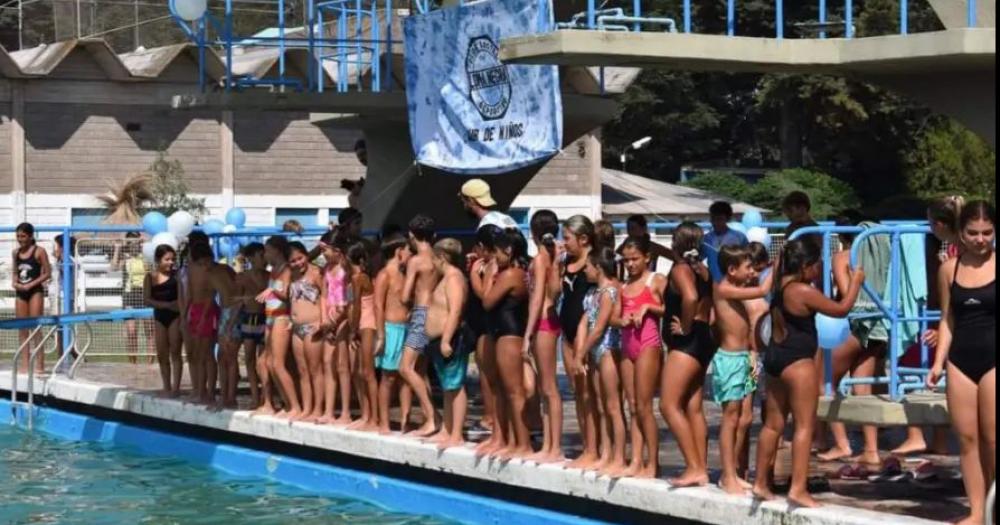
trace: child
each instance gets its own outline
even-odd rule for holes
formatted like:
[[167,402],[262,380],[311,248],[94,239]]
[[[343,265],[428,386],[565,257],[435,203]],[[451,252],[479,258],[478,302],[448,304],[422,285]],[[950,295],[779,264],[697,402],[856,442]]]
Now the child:
[[[668,281],[661,275],[652,273],[649,269],[650,248],[648,240],[640,239],[628,239],[623,247],[622,253],[628,278],[622,292],[622,358],[620,371],[632,416],[631,422],[632,440],[632,461],[624,475],[629,477],[654,478],[658,477],[658,431],[652,408],[652,403],[660,373],[663,347],[658,323],[664,314],[662,299]],[[643,462],[643,448],[648,451],[648,463]]]
[[524,333],[528,310],[527,263],[527,242],[517,229],[508,229],[499,234],[494,240],[493,259],[497,269],[495,277],[473,271],[472,286],[487,312],[489,329],[496,346],[496,364],[504,397],[496,406],[497,430],[511,425],[513,441],[508,440],[504,447],[494,453],[501,460],[527,457],[533,452],[526,418],[527,394],[522,354]]
[[[760,354],[763,349],[758,346],[756,330],[758,323],[762,316],[767,313],[769,306],[768,297],[749,300],[743,302],[749,321],[750,333],[749,340],[751,355],[751,361],[754,365],[754,371],[752,377],[756,384],[756,390],[763,405],[764,386],[764,378],[760,376],[761,367]],[[737,442],[739,473],[740,479],[748,479],[750,442],[749,437],[749,430],[752,424],[754,403],[753,396],[749,396],[744,401],[737,433]],[[752,265],[757,278],[750,281],[749,286],[755,286],[759,283],[761,278],[766,278],[772,271],[770,258],[767,247],[758,242],[751,242],[748,246]],[[765,421],[762,405],[761,416],[761,422]]]
[[749,250],[737,245],[723,245],[720,250],[719,259],[720,268],[725,272],[724,278],[714,286],[713,297],[716,316],[716,325],[720,338],[720,347],[712,361],[713,395],[716,402],[722,405],[723,413],[719,439],[722,469],[719,487],[729,494],[743,494],[750,486],[738,473],[737,457],[739,448],[738,439],[738,429],[745,401],[751,398],[755,387],[753,376],[755,365],[749,350],[750,326],[749,316],[743,302],[764,297],[771,286],[770,279],[754,287],[750,287],[750,281],[756,277]]
[[181,342],[178,300],[178,283],[175,277],[174,266],[176,259],[176,251],[168,245],[159,245],[154,252],[154,269],[145,278],[143,290],[145,304],[153,308],[154,330],[157,354],[164,396],[174,398],[179,396],[181,379],[183,371],[183,361],[181,353]]
[[291,410],[287,414],[291,421],[303,420],[322,410],[319,393],[323,386],[321,323],[323,306],[321,297],[322,277],[319,269],[310,263],[307,250],[303,244],[297,241],[289,243],[290,255],[288,263],[291,270],[291,282],[289,290],[290,313],[292,325],[292,351],[298,374],[301,406],[295,396],[290,399]]
[[[15,294],[15,318],[42,316],[44,307],[44,293],[43,286],[51,277],[51,268],[46,251],[37,245],[34,235],[35,229],[31,223],[21,223],[16,228],[17,246],[12,254],[13,261],[12,284]],[[36,360],[36,372],[44,374],[44,352],[38,352]],[[29,329],[19,329],[19,342],[22,346],[29,336]],[[29,352],[22,352],[22,367],[26,370],[29,364]],[[129,361],[135,361],[132,356]],[[33,345],[38,343],[34,340]],[[128,348],[133,349],[134,345]]]
[[788,497],[791,503],[804,507],[816,507],[820,505],[808,494],[807,483],[810,451],[818,401],[818,383],[815,371],[815,355],[819,346],[815,320],[817,312],[832,317],[846,317],[856,299],[864,279],[864,272],[859,268],[851,277],[850,285],[837,303],[824,296],[822,292],[811,285],[820,275],[822,268],[820,251],[814,243],[802,240],[787,242],[780,262],[782,271],[774,279],[775,291],[771,308],[772,329],[771,340],[763,361],[764,370],[769,375],[766,422],[758,438],[757,475],[753,488],[754,496],[766,500],[773,499],[771,488],[771,466],[790,408],[795,421],[795,429],[792,446],[792,477]]
[[207,404],[214,401],[214,391],[207,387],[210,383],[214,385],[215,378],[209,379],[216,373],[213,349],[216,339],[221,310],[215,300],[216,293],[213,284],[213,256],[211,248],[207,242],[196,242],[189,245],[190,264],[188,264],[186,293],[187,302],[187,316],[185,320],[191,344],[191,356],[189,364],[193,386],[193,402]]
[[389,414],[393,393],[400,388],[401,429],[405,431],[412,402],[412,390],[399,378],[399,363],[402,355],[409,310],[401,301],[402,292],[405,282],[405,277],[402,271],[411,255],[406,239],[399,233],[386,235],[382,243],[382,251],[386,264],[376,277],[374,288],[376,323],[378,330],[376,346],[376,365],[383,371],[378,393],[378,417],[380,434],[390,433],[390,419]]
[[271,397],[271,377],[283,393],[286,406],[291,402],[287,391],[292,390],[291,395],[295,395],[293,382],[285,366],[291,332],[291,322],[288,303],[288,289],[291,277],[288,265],[289,245],[284,236],[271,236],[265,243],[265,258],[270,268],[268,288],[257,295],[256,302],[263,304],[266,318],[265,344],[263,353],[257,363],[262,387],[262,406],[256,410],[255,414],[272,415],[276,413]]
[[374,301],[374,290],[368,271],[369,266],[367,245],[359,241],[351,245],[347,252],[347,257],[351,267],[351,326],[358,349],[354,356],[353,365],[351,369],[354,373],[354,381],[361,410],[361,418],[349,428],[365,431],[373,431],[378,428],[377,385],[374,368],[374,351],[376,332],[376,321]]
[[237,293],[242,299],[242,307],[243,311],[240,322],[240,328],[244,352],[247,377],[250,386],[252,405],[255,409],[261,405],[260,386],[257,370],[257,355],[262,349],[265,333],[265,319],[263,305],[253,300],[268,287],[268,276],[264,254],[264,245],[255,242],[243,247],[242,254],[244,261],[249,264],[249,269],[241,273],[237,280]]
[[[323,273],[323,331],[324,335],[322,355],[323,390],[323,411],[317,422],[321,424],[329,424],[346,425],[350,423],[350,374],[348,366],[340,363],[348,361],[348,336],[350,329],[347,320],[348,309],[347,294],[348,264],[343,254],[346,238],[335,229],[325,233],[318,244],[326,263]],[[334,415],[338,392],[341,396],[341,415],[336,419]]]
[[237,273],[230,265],[216,263],[211,270],[219,304],[221,308],[217,346],[218,351],[212,364],[217,363],[216,373],[209,376],[209,389],[214,392],[216,377],[219,379],[221,398],[218,404],[210,409],[217,410],[224,408],[237,408],[236,393],[238,378],[238,354],[242,340],[240,325],[242,306],[242,300],[236,297],[236,283]]
[[529,265],[529,280],[530,299],[523,354],[533,356],[538,375],[538,381],[543,402],[543,442],[539,452],[527,459],[541,463],[552,463],[565,461],[561,446],[563,406],[557,380],[557,348],[561,329],[555,300],[560,286],[559,265],[556,256],[555,239],[559,232],[559,224],[556,214],[549,210],[539,210],[533,214],[530,223],[531,233],[538,252]]
[[704,232],[696,223],[684,222],[675,229],[673,237],[674,263],[667,277],[668,287],[664,297],[665,311],[671,321],[662,323],[663,335],[669,349],[661,379],[660,410],[676,440],[684,458],[686,467],[682,475],[668,480],[675,487],[701,486],[708,483],[707,456],[708,429],[702,405],[705,376],[716,349],[709,324],[712,306],[712,287],[707,268],[702,262],[702,243]]
[[407,262],[405,282],[402,295],[402,302],[412,305],[400,370],[402,377],[412,389],[418,400],[425,419],[424,424],[418,429],[408,434],[420,438],[427,437],[436,432],[436,413],[430,398],[430,391],[426,381],[418,371],[417,361],[423,356],[428,340],[426,331],[427,311],[434,290],[438,283],[438,276],[432,260],[433,256],[434,221],[425,215],[418,215],[408,223],[410,248],[414,254]]
[[[621,314],[620,285],[616,278],[616,258],[611,248],[606,246],[590,252],[585,270],[588,280],[595,285],[584,300],[585,316],[581,320],[579,328],[576,361],[570,365],[573,374],[583,373],[585,356],[590,358],[587,370],[592,388],[592,396],[587,396],[598,410],[587,410],[588,414],[596,413],[599,417],[594,426],[600,430],[601,446],[601,457],[595,467],[600,473],[615,478],[619,477],[625,472],[626,428],[621,410],[620,387],[618,368],[620,359],[621,335],[618,327]],[[598,439],[596,434],[588,439]]]
[[462,322],[465,301],[468,296],[468,283],[461,269],[464,261],[461,243],[454,239],[443,239],[434,244],[434,264],[441,278],[434,292],[428,313],[427,332],[429,337],[437,342],[430,347],[430,353],[439,382],[444,393],[444,415],[442,428],[430,441],[437,443],[439,449],[462,446],[464,442],[463,431],[468,401],[464,385],[468,364],[469,351],[473,346],[472,333]]

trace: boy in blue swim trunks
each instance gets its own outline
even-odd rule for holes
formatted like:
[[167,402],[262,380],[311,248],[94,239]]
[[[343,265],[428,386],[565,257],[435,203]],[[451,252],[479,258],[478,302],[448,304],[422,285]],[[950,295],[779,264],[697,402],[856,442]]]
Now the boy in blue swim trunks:
[[468,293],[468,283],[461,269],[464,262],[461,243],[455,239],[445,238],[434,244],[432,262],[441,279],[435,288],[427,311],[426,334],[433,341],[427,348],[444,395],[444,415],[442,428],[430,439],[442,449],[464,445],[463,430],[468,401],[464,385],[466,377],[470,349],[474,343],[470,328],[462,323],[462,316]]
[[719,267],[724,273],[724,278],[714,286],[713,299],[720,342],[720,347],[712,362],[712,385],[714,400],[723,406],[723,415],[719,438],[722,470],[719,486],[729,494],[744,495],[751,486],[739,476],[738,463],[738,432],[745,399],[752,396],[756,387],[754,377],[755,365],[750,354],[750,319],[744,302],[763,298],[771,287],[771,275],[755,286],[749,285],[758,276],[753,266],[750,252],[745,246],[725,245],[719,251]]
[[401,430],[406,428],[412,403],[412,390],[400,379],[399,370],[406,334],[409,315],[409,309],[401,300],[406,277],[403,271],[411,255],[406,238],[397,233],[388,235],[384,238],[381,248],[386,264],[376,277],[374,284],[375,298],[376,326],[378,330],[376,341],[376,366],[382,370],[378,396],[378,417],[380,434],[390,433],[390,409],[394,393],[399,389],[401,416]]

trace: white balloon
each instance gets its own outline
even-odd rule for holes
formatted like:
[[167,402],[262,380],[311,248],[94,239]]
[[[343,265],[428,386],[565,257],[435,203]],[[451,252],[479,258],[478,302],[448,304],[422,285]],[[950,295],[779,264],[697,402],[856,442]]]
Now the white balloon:
[[190,22],[201,19],[207,9],[207,0],[172,0],[175,12],[182,19]]
[[770,237],[766,228],[760,227],[749,228],[746,234],[748,241],[761,243],[766,247],[770,248]]
[[143,245],[142,250],[145,261],[149,264],[154,264],[155,247],[152,242],[148,242]]
[[177,236],[169,232],[164,232],[154,236],[147,244],[152,245],[154,250],[161,245],[167,245],[176,250],[180,244]]
[[173,234],[176,238],[181,239],[186,238],[193,230],[195,223],[195,219],[193,215],[186,211],[177,211],[170,216],[167,221],[168,225],[168,232]]
[[225,233],[231,233],[236,232],[238,228],[234,225],[230,224],[227,224],[223,227],[222,232]]

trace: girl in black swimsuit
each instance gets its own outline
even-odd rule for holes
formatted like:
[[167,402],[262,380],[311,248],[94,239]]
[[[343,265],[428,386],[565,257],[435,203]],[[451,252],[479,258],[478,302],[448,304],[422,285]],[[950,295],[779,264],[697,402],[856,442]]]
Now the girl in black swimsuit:
[[702,405],[706,369],[711,361],[716,349],[708,323],[712,306],[711,289],[707,268],[700,262],[704,231],[694,223],[684,222],[674,231],[672,244],[675,261],[668,277],[668,285],[664,297],[665,312],[661,333],[669,351],[661,375],[660,411],[676,438],[686,464],[686,470],[679,476],[669,481],[676,486],[702,485],[708,483],[707,456],[708,428]]
[[935,362],[927,381],[930,387],[936,387],[946,367],[948,379],[946,389],[948,406],[953,428],[959,436],[961,473],[970,504],[970,517],[961,522],[981,522],[983,516],[992,509],[985,509],[985,494],[995,474],[995,446],[996,414],[995,371],[996,352],[995,337],[996,295],[995,236],[995,212],[992,205],[984,201],[974,201],[965,205],[960,215],[959,230],[964,251],[959,258],[950,260],[942,265],[938,278],[942,308],[942,316]]
[[[564,253],[566,257],[562,262],[562,288],[559,313],[560,324],[562,328],[562,347],[563,363],[569,363],[575,354],[575,345],[578,328],[584,312],[584,300],[593,285],[586,279],[585,268],[595,234],[594,225],[590,219],[582,215],[577,215],[569,218],[564,224],[562,231]],[[594,440],[584,440],[582,455],[569,464],[569,468],[593,468],[599,460],[598,445]],[[571,377],[570,384],[574,394],[577,407],[586,407],[594,405],[586,402],[589,388],[585,375]],[[582,436],[595,436],[597,431],[596,422],[598,418],[596,411],[588,414],[578,410],[577,415],[579,428],[584,429]],[[562,259],[561,255],[557,255],[557,259]]]
[[781,260],[780,278],[775,279],[776,292],[771,306],[772,336],[763,358],[764,369],[769,376],[765,424],[758,439],[757,475],[753,490],[756,496],[763,499],[773,499],[770,486],[773,461],[789,411],[795,419],[795,430],[792,442],[792,475],[788,498],[790,502],[803,507],[815,507],[819,505],[810,495],[807,488],[810,448],[813,438],[819,390],[814,357],[819,346],[814,318],[817,313],[839,318],[846,317],[856,300],[864,279],[864,272],[857,268],[852,275],[849,287],[838,302],[828,298],[819,290],[810,285],[821,275],[822,268],[819,246],[810,241],[797,240],[786,243]]
[[174,265],[176,261],[176,251],[168,245],[159,245],[154,252],[154,270],[146,275],[143,289],[144,303],[153,308],[155,345],[164,394],[169,397],[179,397],[183,365],[181,350],[182,342],[179,318],[178,293],[178,282],[175,276]]
[[[37,245],[34,238],[34,227],[29,223],[20,223],[16,229],[16,238],[18,246],[12,254],[13,262],[12,282],[16,297],[15,306],[15,318],[36,317],[43,315],[44,302],[43,285],[50,279],[51,271],[46,251]],[[44,352],[39,352],[36,358],[36,372],[44,372]],[[19,333],[19,340],[22,345],[28,338],[29,330],[23,328]],[[26,369],[29,362],[29,352],[24,351],[22,369]]]
[[526,327],[528,300],[527,277],[527,242],[518,230],[508,229],[497,235],[494,241],[493,257],[497,267],[497,273],[494,278],[473,275],[472,284],[475,294],[481,298],[483,307],[487,315],[489,328],[496,347],[496,364],[504,397],[496,402],[496,420],[502,430],[512,424],[515,440],[495,452],[499,459],[524,458],[533,453],[526,418],[527,393],[524,378],[523,338]]

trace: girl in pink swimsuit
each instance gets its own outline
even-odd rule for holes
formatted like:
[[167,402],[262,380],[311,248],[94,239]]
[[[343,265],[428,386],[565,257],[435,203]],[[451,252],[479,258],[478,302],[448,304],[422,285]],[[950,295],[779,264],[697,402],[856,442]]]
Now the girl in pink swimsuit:
[[[322,424],[332,423],[345,424],[350,423],[350,383],[349,370],[346,365],[339,366],[341,354],[346,358],[342,361],[347,362],[347,334],[348,330],[347,315],[347,274],[342,237],[333,230],[324,234],[319,244],[326,263],[324,270],[323,321],[324,338],[323,349],[323,400],[323,413],[317,421]],[[338,393],[341,394],[341,414],[339,418],[334,416]]]
[[[664,307],[661,301],[667,282],[663,276],[649,271],[649,240],[642,238],[630,238],[623,244],[621,253],[628,277],[622,292],[622,350],[625,358],[620,360],[620,373],[631,413],[632,458],[626,475],[654,479],[658,474],[658,431],[652,404],[658,381],[662,356],[662,343],[659,332],[659,319],[664,315]],[[643,461],[644,447],[648,454],[648,461]]]

